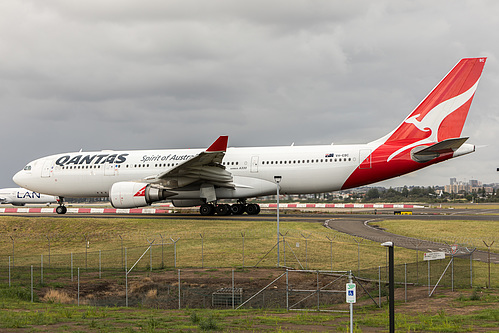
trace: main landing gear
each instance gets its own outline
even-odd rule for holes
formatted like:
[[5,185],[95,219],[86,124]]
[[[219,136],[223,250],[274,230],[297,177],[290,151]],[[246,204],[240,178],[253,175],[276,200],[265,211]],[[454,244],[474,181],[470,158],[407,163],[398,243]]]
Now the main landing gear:
[[66,206],[64,206],[63,197],[59,197],[57,201],[59,204],[59,205],[56,209],[56,213],[59,214],[64,214],[68,211],[67,210]]
[[260,213],[260,205],[256,204],[236,203],[231,205],[227,204],[216,204],[218,205],[210,204],[204,204],[200,206],[200,214],[204,216],[208,216],[217,214],[221,216],[236,215],[241,215],[245,213],[245,212],[249,215],[256,215]]

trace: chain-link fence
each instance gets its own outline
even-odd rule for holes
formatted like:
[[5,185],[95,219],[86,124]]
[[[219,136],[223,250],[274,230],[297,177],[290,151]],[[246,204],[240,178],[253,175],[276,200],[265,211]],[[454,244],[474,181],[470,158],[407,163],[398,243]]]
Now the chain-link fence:
[[[3,244],[0,260],[0,285],[33,289],[33,297],[47,301],[104,306],[142,306],[162,308],[233,307],[275,307],[293,310],[344,310],[346,273],[351,271],[360,287],[358,296],[378,305],[386,299],[386,286],[388,278],[386,249],[378,243],[344,235],[318,234],[289,231],[282,234],[278,261],[282,267],[277,267],[277,243],[272,237],[264,238],[246,233],[235,235],[186,234],[173,236],[160,235],[155,237],[145,236],[141,246],[123,236],[108,238],[98,235],[11,238]],[[486,264],[478,265],[473,259],[473,251],[458,256],[452,254],[441,260],[422,261],[422,252],[396,248],[395,280],[399,290],[404,290],[403,299],[411,299],[411,290],[417,287],[419,292],[428,295],[438,293],[438,288],[467,288],[478,285],[486,286]],[[65,249],[73,247],[75,252],[58,253],[62,243]],[[27,254],[27,249],[38,249],[38,254]],[[492,273],[492,286],[496,283]]]

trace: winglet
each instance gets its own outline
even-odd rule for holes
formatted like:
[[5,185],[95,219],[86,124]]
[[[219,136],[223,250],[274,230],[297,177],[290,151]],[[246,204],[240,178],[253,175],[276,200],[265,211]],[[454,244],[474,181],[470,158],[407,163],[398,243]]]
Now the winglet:
[[221,136],[205,151],[208,152],[225,152],[227,148],[228,142],[228,136]]

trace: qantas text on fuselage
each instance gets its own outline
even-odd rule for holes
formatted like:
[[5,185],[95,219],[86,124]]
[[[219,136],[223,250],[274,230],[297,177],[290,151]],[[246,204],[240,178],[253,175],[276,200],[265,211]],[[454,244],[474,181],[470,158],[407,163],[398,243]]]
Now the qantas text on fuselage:
[[[474,145],[465,142],[469,139],[461,135],[486,59],[482,58],[467,58],[461,60],[408,116],[391,132],[377,140],[365,144],[235,148],[227,148],[228,136],[221,136],[206,149],[192,149],[84,152],[60,154],[44,157],[31,162],[14,176],[14,181],[21,186],[32,190],[57,196],[62,200],[56,212],[65,213],[62,197],[108,197],[115,208],[128,208],[146,206],[158,201],[171,200],[175,206],[200,206],[200,214],[256,214],[260,211],[258,205],[248,203],[246,199],[273,194],[279,185],[281,193],[296,194],[329,192],[369,184],[402,175],[474,151]],[[219,199],[232,199],[238,202],[232,205],[219,204]]]

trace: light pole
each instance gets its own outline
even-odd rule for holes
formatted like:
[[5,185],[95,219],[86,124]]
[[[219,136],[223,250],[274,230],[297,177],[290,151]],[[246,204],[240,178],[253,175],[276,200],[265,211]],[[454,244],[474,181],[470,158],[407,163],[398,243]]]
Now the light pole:
[[277,193],[277,265],[279,268],[280,264],[280,246],[279,248],[280,242],[280,238],[279,219],[279,193],[280,187],[279,183],[281,182],[282,178],[282,176],[274,176],[274,179],[276,183]]
[[389,324],[390,328],[388,332],[393,333],[395,332],[394,307],[394,251],[393,242],[389,241],[381,244],[381,246],[388,247],[389,253]]

